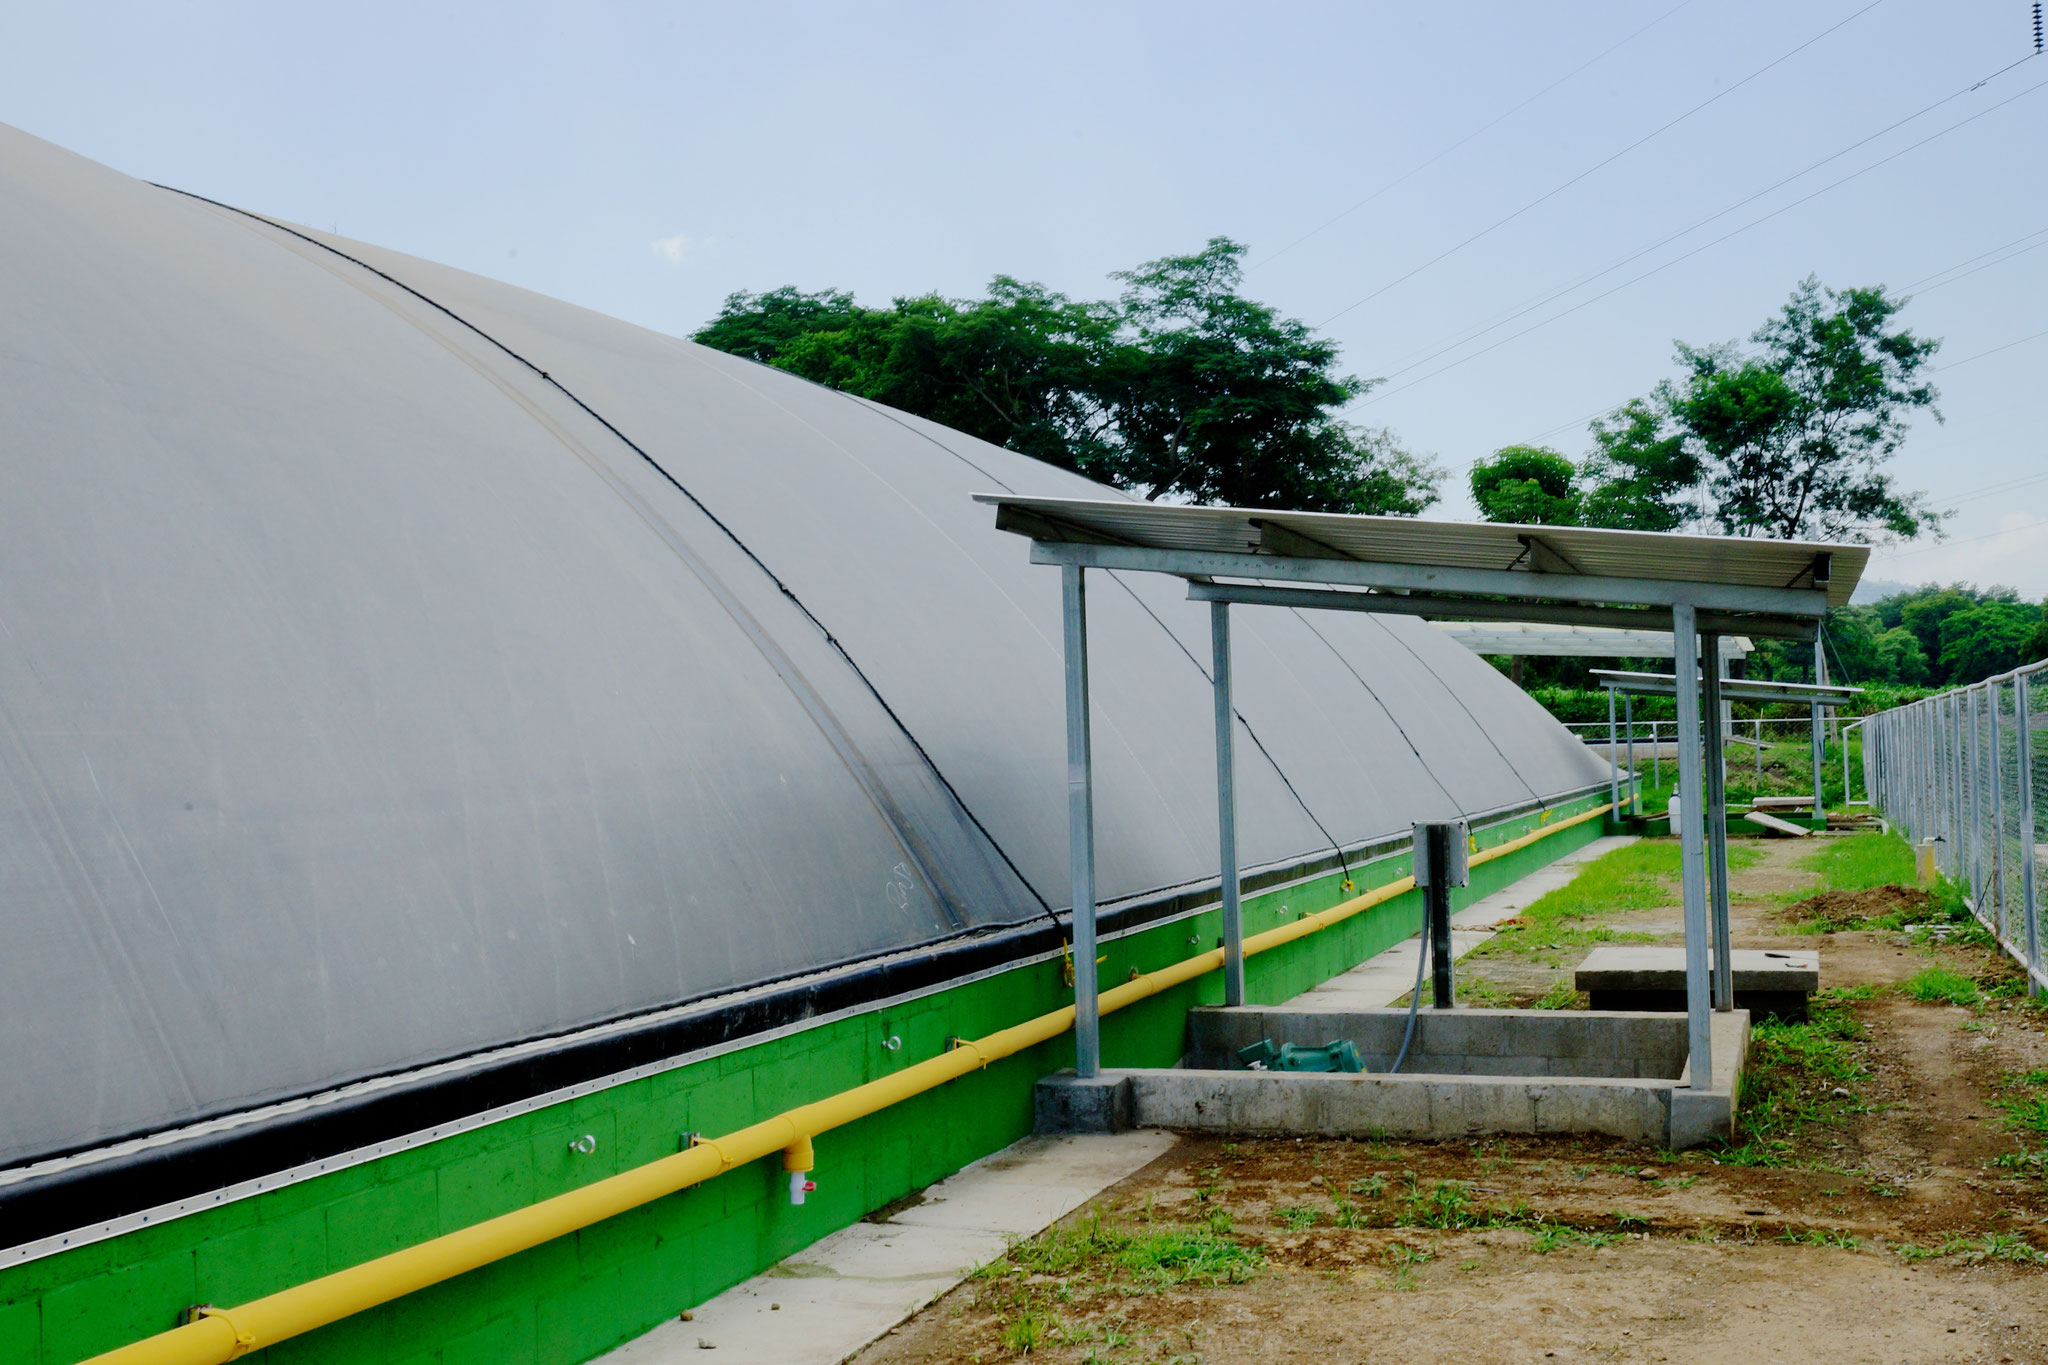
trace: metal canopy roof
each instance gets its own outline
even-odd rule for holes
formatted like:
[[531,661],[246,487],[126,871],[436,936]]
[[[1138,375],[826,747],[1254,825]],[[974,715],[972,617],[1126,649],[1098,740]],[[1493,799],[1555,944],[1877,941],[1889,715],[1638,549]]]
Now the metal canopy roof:
[[1093,1078],[1100,1064],[1096,1000],[1094,826],[1085,576],[1089,568],[1170,574],[1189,580],[1188,597],[1211,604],[1226,1006],[1245,1002],[1237,870],[1229,603],[1456,619],[1556,622],[1667,631],[1673,636],[1684,819],[1680,823],[1690,1063],[1695,1078],[1712,1078],[1710,1008],[1733,1009],[1723,790],[1716,725],[1708,726],[1707,763],[1702,762],[1701,705],[1716,714],[1723,694],[1718,663],[1710,664],[1700,687],[1697,641],[1732,634],[1813,637],[1828,607],[1846,605],[1869,555],[1866,547],[1600,530],[982,494],[976,500],[996,506],[997,527],[1032,539],[1031,562],[1062,568],[1076,1008],[1076,1074]]
[[[1438,592],[1485,591],[1549,600],[1670,605],[1679,584],[1694,590],[1684,596],[1703,609],[1817,615],[1816,606],[1846,606],[1870,554],[1865,546],[1530,525],[1439,522],[1408,518],[980,494],[998,509],[998,526],[1046,542],[1179,552],[1191,573],[1205,556],[1219,557],[1210,573],[1275,579]],[[1523,590],[1459,586],[1508,571],[1533,580]],[[1240,562],[1251,555],[1265,562],[1256,567]]]
[[[1850,686],[1802,684],[1760,680],[1723,678],[1718,681],[1722,700],[1834,705],[1847,702],[1864,690]],[[1674,696],[1678,693],[1676,675],[1668,674],[1595,669],[1590,673],[1602,685],[1619,692],[1640,695]]]
[[[1491,655],[1605,658],[1668,658],[1674,655],[1675,646],[1672,632],[1539,622],[1477,623],[1437,620],[1432,626],[1477,653]],[[1722,635],[1719,646],[1723,659],[1745,657],[1755,649],[1747,637]]]

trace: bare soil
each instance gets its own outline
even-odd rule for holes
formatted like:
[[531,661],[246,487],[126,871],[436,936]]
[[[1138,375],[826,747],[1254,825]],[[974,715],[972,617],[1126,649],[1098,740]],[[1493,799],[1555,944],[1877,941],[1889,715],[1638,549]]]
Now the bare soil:
[[[1837,1008],[1854,1014],[1857,1078],[1816,1085],[1808,1121],[1781,1129],[1783,1145],[1673,1153],[1596,1138],[1505,1138],[1437,1143],[1192,1137],[1067,1222],[1129,1231],[1190,1230],[1257,1251],[1263,1262],[1242,1284],[1147,1278],[1100,1258],[1049,1274],[1025,1256],[973,1278],[856,1358],[864,1365],[949,1361],[1356,1362],[1425,1357],[1474,1362],[1569,1360],[1726,1362],[2048,1362],[2048,1181],[2036,1170],[1994,1164],[2021,1147],[2001,1108],[2017,1074],[2048,1068],[2048,1015],[2019,998],[1990,998],[1973,1008],[1915,1003],[1896,986],[1936,962],[1996,988],[2013,970],[1991,949],[1960,943],[1924,945],[1893,929],[1802,933],[1821,958],[1823,987],[1873,987]],[[1783,946],[1798,925],[1860,922],[1921,901],[1902,888],[1789,904],[1814,878],[1797,865],[1817,841],[1763,844],[1765,858],[1732,878],[1737,946]],[[1522,954],[1459,963],[1523,997],[1565,978],[1583,949],[1564,949],[1557,965]],[[1668,906],[1605,921],[1637,932],[1676,933],[1676,913]],[[1794,1085],[1777,1103],[1804,1104]]]

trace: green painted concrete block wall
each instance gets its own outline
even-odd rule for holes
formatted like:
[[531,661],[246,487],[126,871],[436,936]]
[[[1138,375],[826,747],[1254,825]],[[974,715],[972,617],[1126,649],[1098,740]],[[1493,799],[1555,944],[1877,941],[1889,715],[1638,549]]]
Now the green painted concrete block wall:
[[[233,1305],[474,1223],[677,1151],[684,1131],[718,1134],[889,1073],[943,1051],[948,1035],[978,1037],[1070,1003],[1058,962],[1042,962],[819,1026],[311,1180],[0,1272],[0,1363],[64,1365],[172,1327],[192,1303]],[[788,1205],[779,1163],[767,1160],[261,1353],[272,1364],[571,1365],[599,1354],[869,1213],[1029,1133],[1035,1080],[1072,1063],[1071,1038],[1058,1039],[818,1138],[818,1189],[801,1209]],[[1247,994],[1258,1003],[1286,1000],[1416,932],[1420,899],[1412,893],[1247,962]],[[1110,1066],[1168,1066],[1179,1058],[1188,1008],[1220,1001],[1220,979],[1213,974],[1106,1017],[1103,1059]],[[1101,981],[1107,986],[1216,946],[1221,915],[1211,911],[1107,941]],[[1408,874],[1404,853],[1353,869],[1356,892],[1343,889],[1341,872],[1246,900],[1247,933],[1261,932]],[[1474,869],[1465,904],[1600,836],[1601,822],[1591,821]],[[1480,833],[1482,846],[1506,841],[1539,826],[1534,815]],[[1549,815],[1551,821],[1599,803],[1591,797]],[[596,1151],[578,1155],[571,1140],[596,1137]]]

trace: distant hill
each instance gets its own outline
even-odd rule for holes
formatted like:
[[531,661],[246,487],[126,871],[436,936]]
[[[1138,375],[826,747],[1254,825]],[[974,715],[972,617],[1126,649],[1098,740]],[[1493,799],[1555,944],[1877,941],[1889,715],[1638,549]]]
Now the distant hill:
[[1886,597],[1912,590],[1916,585],[1891,580],[1875,579],[1864,579],[1859,582],[1852,595],[1851,603],[1859,605],[1872,604]]

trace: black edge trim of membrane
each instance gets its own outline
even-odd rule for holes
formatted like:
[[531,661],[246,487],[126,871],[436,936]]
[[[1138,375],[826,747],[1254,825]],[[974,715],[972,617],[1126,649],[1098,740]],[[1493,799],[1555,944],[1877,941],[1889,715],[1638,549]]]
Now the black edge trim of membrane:
[[[1062,948],[1067,912],[1058,926],[1036,917],[1017,926],[975,933],[859,967],[765,989],[743,1001],[707,1001],[702,1009],[586,1039],[569,1039],[552,1051],[499,1060],[480,1059],[475,1068],[399,1082],[377,1091],[36,1177],[0,1189],[0,1249],[40,1240],[299,1167],[682,1054],[731,1043],[812,1018],[896,997]],[[1100,930],[1116,933],[1175,918],[1216,901],[1214,881],[1100,908]],[[1246,875],[1246,893],[1337,871],[1340,859],[1327,855]],[[1409,841],[1398,835],[1346,850],[1354,858],[1397,851]],[[1486,813],[1496,819],[1588,794],[1576,792]]]

